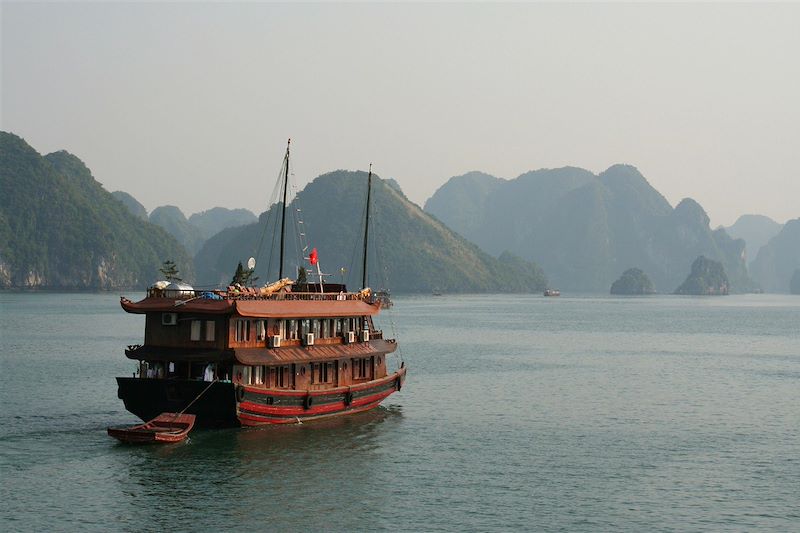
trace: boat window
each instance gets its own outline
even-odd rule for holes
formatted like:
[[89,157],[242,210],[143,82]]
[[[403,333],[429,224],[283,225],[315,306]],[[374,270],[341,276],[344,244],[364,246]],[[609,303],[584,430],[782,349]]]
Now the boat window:
[[205,338],[206,341],[215,341],[215,321],[211,320],[210,321],[206,321],[206,325]]
[[320,338],[321,336],[321,327],[320,320],[313,320],[312,323],[312,331],[314,334],[315,338]]
[[315,383],[332,383],[334,378],[335,371],[333,362],[325,362],[323,363],[314,363],[312,369],[312,377]]
[[256,323],[256,329],[257,341],[261,341],[265,340],[266,336],[266,321],[262,320],[258,320]]
[[306,334],[310,332],[310,320],[308,319],[303,319],[300,321],[300,325],[301,331],[300,329],[301,338],[305,338]]
[[290,385],[290,375],[288,366],[282,366],[277,369],[277,381],[276,386],[280,388],[288,388]]
[[355,359],[353,366],[353,379],[364,379],[368,377],[368,358],[362,358],[360,359]]
[[333,320],[333,336],[335,337],[339,336],[342,331],[342,320],[339,318]]
[[199,341],[201,337],[201,320],[191,320],[190,336],[190,340],[195,341]]
[[250,340],[250,320],[236,320],[236,331],[235,340],[238,342],[246,342]]
[[264,368],[263,366],[255,366],[254,368],[255,372],[254,381],[255,384],[263,384],[263,380]]
[[328,320],[324,320],[323,319],[322,324],[321,338],[329,338],[330,336],[330,321]]
[[287,335],[287,340],[294,340],[298,339],[298,332],[297,330],[298,326],[298,322],[294,318],[290,320],[286,321]]

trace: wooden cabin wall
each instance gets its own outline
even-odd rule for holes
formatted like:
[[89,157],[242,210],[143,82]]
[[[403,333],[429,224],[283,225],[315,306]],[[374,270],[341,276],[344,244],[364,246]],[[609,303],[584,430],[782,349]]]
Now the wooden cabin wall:
[[[234,365],[234,383],[265,388],[293,388],[297,390],[323,390],[362,383],[387,376],[386,356],[382,354],[363,358],[353,358],[307,363],[299,363],[274,366],[264,365],[260,371],[261,383],[256,379],[259,371],[256,366]],[[319,376],[320,366],[328,363],[332,364],[327,370],[328,382],[320,381]],[[282,367],[287,367],[285,383],[284,387],[279,386],[278,373]],[[359,360],[365,360],[363,377],[358,377],[360,373]],[[241,371],[242,378],[240,382],[238,376]],[[288,379],[291,374],[292,378]]]
[[[147,313],[145,321],[145,344],[153,346],[175,347],[224,348],[226,343],[225,326],[226,319],[199,315],[193,316],[178,313],[178,320],[176,325],[162,325],[162,313]],[[200,321],[199,340],[191,340],[193,321]],[[207,331],[211,328],[209,323],[213,324],[213,340],[207,340]]]

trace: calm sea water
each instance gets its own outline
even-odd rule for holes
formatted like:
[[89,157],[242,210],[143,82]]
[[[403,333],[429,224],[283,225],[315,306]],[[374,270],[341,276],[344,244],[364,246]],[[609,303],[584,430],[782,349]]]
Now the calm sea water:
[[117,398],[114,376],[131,374],[135,366],[121,353],[125,345],[142,341],[143,319],[123,313],[113,295],[0,293],[0,527],[3,531],[104,530],[420,530],[796,530],[800,529],[800,297],[762,295],[713,298],[651,297],[644,298],[500,296],[398,297],[393,311],[381,319],[385,331],[396,329],[409,374],[406,386],[372,413],[298,426],[247,430],[194,431],[187,443],[165,446],[127,446],[107,437],[105,426],[136,421]]

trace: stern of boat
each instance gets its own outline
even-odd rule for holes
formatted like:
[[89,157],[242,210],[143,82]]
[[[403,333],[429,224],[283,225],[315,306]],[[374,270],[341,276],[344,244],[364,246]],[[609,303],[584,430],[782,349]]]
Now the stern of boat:
[[185,412],[196,416],[196,425],[203,427],[228,427],[240,425],[236,416],[236,402],[234,385],[227,382],[218,382],[210,383],[204,381],[129,377],[117,377],[118,389],[118,397],[122,399],[127,410],[145,421],[151,420],[164,412]]

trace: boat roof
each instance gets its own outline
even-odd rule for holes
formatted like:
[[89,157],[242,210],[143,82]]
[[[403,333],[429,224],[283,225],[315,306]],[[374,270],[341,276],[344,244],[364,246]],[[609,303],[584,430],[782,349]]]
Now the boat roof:
[[201,298],[192,298],[186,299],[149,296],[138,302],[134,302],[126,298],[121,298],[120,304],[127,313],[142,314],[153,312],[173,312],[218,315],[234,315],[250,318],[310,318],[315,317],[324,318],[375,315],[380,311],[380,302],[370,303],[357,294],[338,294],[292,293],[260,297],[211,299]]
[[333,360],[352,357],[367,357],[395,352],[397,346],[395,342],[379,339],[375,339],[364,343],[321,345],[305,347],[214,349],[166,348],[151,346],[142,346],[135,349],[126,350],[126,356],[131,359],[147,361],[200,362],[236,362],[246,365],[272,365]]
[[275,349],[265,348],[244,348],[235,350],[235,358],[240,364],[249,365],[271,365],[333,360],[351,357],[366,357],[394,352],[397,344],[385,340],[377,339],[365,343],[321,345],[308,347],[284,347]]

